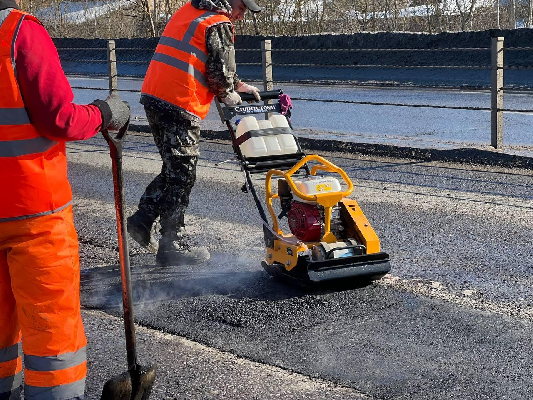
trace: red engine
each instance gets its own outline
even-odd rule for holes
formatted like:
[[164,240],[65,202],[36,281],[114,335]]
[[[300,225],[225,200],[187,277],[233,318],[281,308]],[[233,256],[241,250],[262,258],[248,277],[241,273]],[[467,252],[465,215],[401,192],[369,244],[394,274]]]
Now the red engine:
[[320,212],[316,205],[293,201],[289,212],[288,213],[288,224],[293,235],[303,242],[315,242],[321,240],[322,230],[322,221]]

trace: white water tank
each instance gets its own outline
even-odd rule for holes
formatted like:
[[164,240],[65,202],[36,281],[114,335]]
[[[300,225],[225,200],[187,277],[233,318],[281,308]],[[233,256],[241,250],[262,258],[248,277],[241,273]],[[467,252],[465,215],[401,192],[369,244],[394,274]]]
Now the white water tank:
[[[289,154],[298,152],[298,147],[295,140],[294,136],[291,134],[281,134],[276,136],[281,149],[281,154]],[[285,128],[285,127],[290,129],[288,122],[285,116],[278,114],[270,116],[269,120],[273,127],[280,127]]]
[[[267,156],[282,154],[281,148],[277,138],[278,135],[266,135],[262,137],[265,143],[267,150]],[[257,120],[260,129],[268,129],[273,127],[271,122],[268,120]]]
[[[340,183],[338,179],[334,177],[324,177],[311,176],[298,180],[294,180],[294,184],[299,191],[306,195],[314,195],[322,193],[333,193],[341,191],[341,187]],[[309,202],[302,199],[298,199],[300,201],[308,203]]]
[[[251,137],[240,145],[240,149],[242,153],[245,157],[259,157],[267,155],[267,148],[264,141],[262,137]],[[254,116],[248,116],[243,118],[242,118],[238,125],[237,124],[237,129],[235,134],[237,139],[241,136],[246,132],[253,130],[260,130],[258,122]]]

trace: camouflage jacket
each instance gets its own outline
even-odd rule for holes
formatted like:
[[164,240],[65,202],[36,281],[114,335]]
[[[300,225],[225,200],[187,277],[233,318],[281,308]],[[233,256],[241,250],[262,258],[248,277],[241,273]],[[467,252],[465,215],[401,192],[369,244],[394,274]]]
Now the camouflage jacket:
[[[233,41],[233,26],[230,22],[218,24],[209,28],[206,34],[206,41],[208,57],[206,64],[206,76],[209,89],[216,97],[224,98],[229,93],[235,89],[240,81],[236,72],[235,53]],[[226,0],[191,0],[191,4],[198,9],[214,11],[228,16],[232,13],[232,8]],[[188,113],[181,109],[147,96],[141,96],[141,103],[149,108],[169,113],[174,113],[178,116],[185,117]]]

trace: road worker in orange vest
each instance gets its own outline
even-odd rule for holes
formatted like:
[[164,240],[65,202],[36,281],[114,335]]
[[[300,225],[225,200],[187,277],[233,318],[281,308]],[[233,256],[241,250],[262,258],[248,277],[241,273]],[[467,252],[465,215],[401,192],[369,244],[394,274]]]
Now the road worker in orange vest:
[[[260,98],[257,88],[241,81],[236,73],[234,46],[234,21],[242,19],[247,10],[256,13],[262,10],[253,0],[192,0],[175,12],[164,30],[148,69],[142,88],[140,101],[144,106],[149,125],[163,162],[161,172],[147,187],[139,202],[138,210],[128,218],[128,232],[138,243],[156,253],[156,265],[175,265],[199,263],[209,258],[209,251],[204,247],[195,246],[191,237],[183,232],[185,211],[189,203],[189,196],[196,179],[196,168],[199,152],[200,121],[207,116],[212,100],[215,96],[228,105],[241,104],[241,92],[253,94],[257,102]],[[161,238],[158,243],[152,234],[155,220],[160,217]]]
[[[73,103],[73,93],[61,67],[57,51],[48,33],[36,18],[19,10],[14,0],[0,0],[0,297],[0,400],[20,398],[24,380],[24,399],[83,399],[85,390],[86,364],[86,339],[81,318],[79,291],[80,278],[77,234],[73,222],[71,189],[67,177],[66,141],[87,139],[95,135],[103,128],[115,130],[125,125],[129,118],[129,107],[116,96],[111,96],[105,101],[98,100],[92,105],[78,105]],[[22,371],[22,356],[24,356],[24,371]]]

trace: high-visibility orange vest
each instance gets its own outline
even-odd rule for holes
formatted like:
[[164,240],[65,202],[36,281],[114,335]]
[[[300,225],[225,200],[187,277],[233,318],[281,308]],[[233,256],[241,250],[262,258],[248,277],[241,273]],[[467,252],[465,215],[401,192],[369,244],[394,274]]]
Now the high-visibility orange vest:
[[214,94],[209,91],[206,76],[207,49],[206,44],[206,30],[213,25],[231,21],[227,16],[210,11],[196,9],[189,2],[176,11],[168,23],[160,39],[147,71],[141,91],[143,95],[150,96],[179,107],[203,119],[207,116]]
[[32,124],[27,113],[15,74],[15,61],[12,54],[17,33],[24,18],[40,23],[36,18],[19,10],[13,9],[4,20],[0,20],[0,186],[1,190],[0,201],[0,222],[50,214],[66,207],[72,200],[71,188],[67,178],[66,142],[58,142],[51,140],[40,134]]

